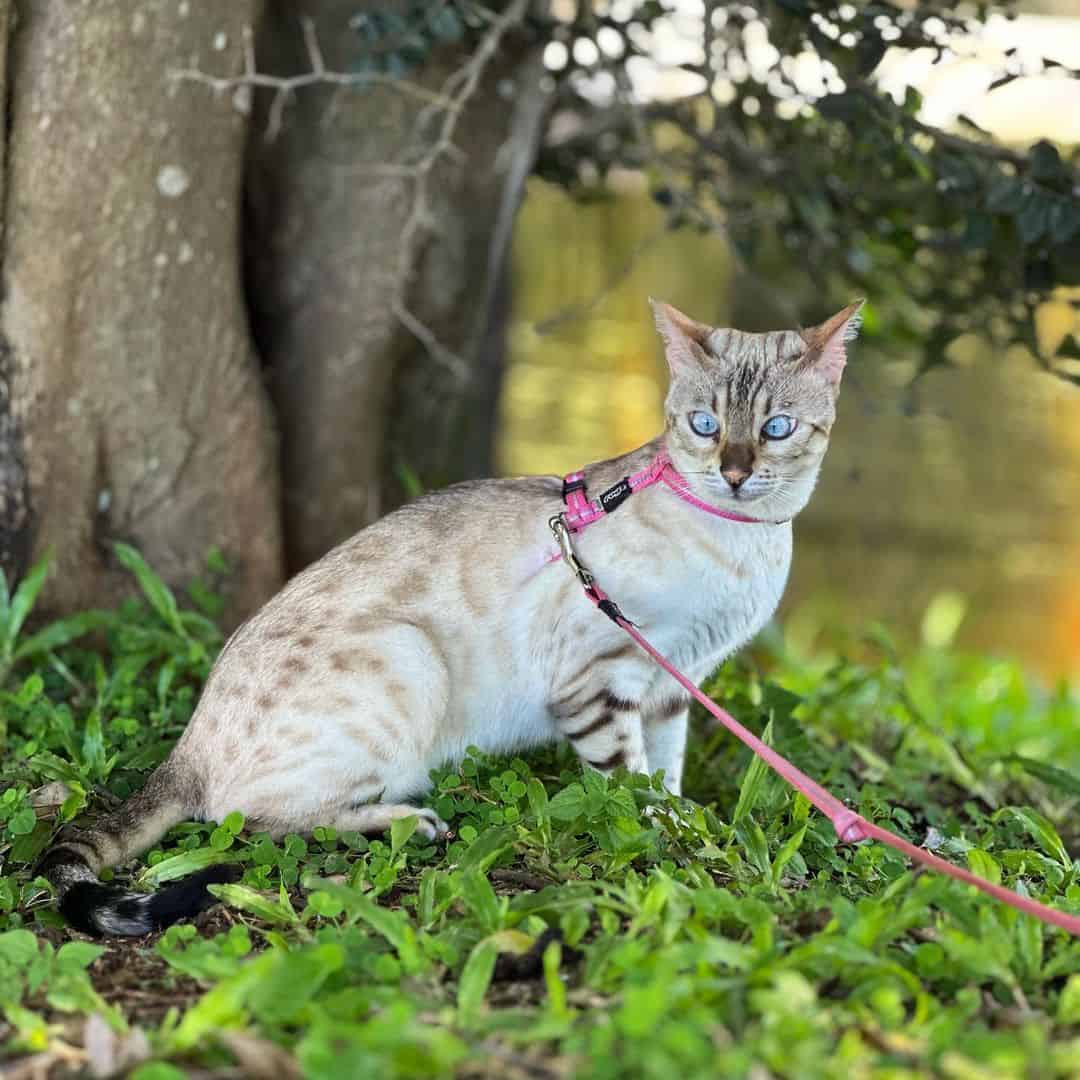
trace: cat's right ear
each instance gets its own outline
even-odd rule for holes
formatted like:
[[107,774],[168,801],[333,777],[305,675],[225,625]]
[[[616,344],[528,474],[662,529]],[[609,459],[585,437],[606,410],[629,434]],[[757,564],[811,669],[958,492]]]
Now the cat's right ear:
[[664,343],[665,354],[672,376],[695,373],[700,373],[706,362],[706,344],[713,329],[690,318],[669,304],[650,298],[656,328]]

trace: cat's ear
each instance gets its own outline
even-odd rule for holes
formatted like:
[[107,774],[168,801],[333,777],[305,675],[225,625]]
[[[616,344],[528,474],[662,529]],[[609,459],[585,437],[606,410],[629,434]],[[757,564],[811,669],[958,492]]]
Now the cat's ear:
[[839,385],[846,362],[847,344],[856,338],[861,324],[861,309],[866,302],[859,298],[818,326],[802,330],[801,335],[808,347],[803,363],[821,373],[834,388]]
[[665,355],[672,375],[700,372],[706,360],[705,349],[712,328],[690,318],[669,304],[650,298],[656,328],[664,343]]

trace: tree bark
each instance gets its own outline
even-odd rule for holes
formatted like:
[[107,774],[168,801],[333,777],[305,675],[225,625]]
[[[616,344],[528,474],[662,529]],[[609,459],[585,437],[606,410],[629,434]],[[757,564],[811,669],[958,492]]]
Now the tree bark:
[[[34,555],[52,547],[55,565],[44,598],[48,608],[65,610],[111,603],[130,582],[111,560],[109,541],[122,538],[136,545],[167,580],[181,584],[202,571],[209,548],[221,547],[236,567],[228,583],[229,621],[255,607],[281,583],[282,565],[275,439],[248,329],[239,271],[240,195],[248,118],[242,96],[214,95],[208,88],[173,80],[169,71],[188,66],[227,75],[239,67],[241,29],[258,19],[262,0],[230,0],[229,4],[157,3],[135,0],[50,3],[22,0],[7,48],[8,129],[4,133],[0,415],[1,543],[13,554],[32,531]],[[10,392],[10,409],[4,414],[4,379]]]
[[[9,584],[25,572],[29,562],[32,542],[28,476],[23,453],[22,435],[14,413],[11,395],[13,372],[12,354],[7,342],[0,338],[0,569]],[[8,101],[8,42],[12,27],[13,12],[10,0],[0,0],[0,89],[1,100]],[[0,147],[7,147],[7,109],[0,112]],[[6,172],[4,158],[0,156],[0,207],[4,207]]]
[[[408,226],[415,209],[415,179],[386,172],[415,164],[431,146],[443,112],[437,107],[388,86],[304,89],[287,111],[281,135],[269,142],[260,136],[272,100],[268,94],[257,107],[249,174],[249,289],[258,340],[269,369],[282,431],[287,558],[292,569],[301,567],[399,501],[405,492],[393,474],[404,466],[426,484],[447,482],[487,467],[501,355],[490,319],[511,235],[502,206],[513,216],[538,138],[542,108],[511,108],[510,96],[537,99],[541,73],[537,46],[508,31],[457,122],[452,143],[429,181],[419,230]],[[259,69],[288,75],[308,69],[296,15],[312,18],[328,68],[352,72],[364,60],[366,44],[348,25],[351,16],[377,6],[352,0],[276,0],[270,4],[258,46]],[[406,79],[430,91],[444,91],[447,78],[466,62],[475,43],[437,46]],[[403,323],[397,305],[419,319],[458,362],[440,363]]]

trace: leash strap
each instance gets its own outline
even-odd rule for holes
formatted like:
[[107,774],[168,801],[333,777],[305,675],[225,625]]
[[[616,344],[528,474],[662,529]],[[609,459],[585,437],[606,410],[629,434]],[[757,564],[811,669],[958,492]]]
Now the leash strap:
[[713,718],[754,752],[829,819],[840,841],[850,844],[874,838],[927,867],[971,885],[1015,909],[1080,937],[1080,917],[1068,914],[989,881],[949,862],[864,818],[762,741],[706,695],[682,672],[655,649],[596,582],[594,577],[574,555],[569,529],[560,514],[548,523],[560,545],[562,559],[578,578],[587,598],[635,641],[637,645],[704,707]]

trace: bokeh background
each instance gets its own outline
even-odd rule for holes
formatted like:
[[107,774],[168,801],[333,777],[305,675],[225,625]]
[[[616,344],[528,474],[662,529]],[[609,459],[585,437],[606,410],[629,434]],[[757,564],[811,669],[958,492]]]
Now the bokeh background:
[[258,609],[292,575],[418,492],[485,475],[562,471],[639,446],[661,428],[665,375],[646,300],[656,295],[704,321],[752,331],[810,325],[865,294],[864,330],[843,385],[839,421],[817,495],[798,523],[797,557],[777,631],[808,653],[845,645],[878,622],[903,643],[923,640],[1014,656],[1049,682],[1080,675],[1080,12],[1074,0],[1021,0],[1008,17],[970,0],[593,0],[236,0],[141,7],[132,0],[104,0],[80,7],[0,0],[7,155],[0,186],[0,566],[9,583],[51,559],[36,615],[62,616],[113,606],[135,589],[116,544],[133,546],[172,588],[222,596],[210,614],[229,630]]
[[[1075,385],[1039,369],[1030,351],[1014,346],[1001,356],[973,336],[950,347],[951,365],[920,375],[920,355],[882,346],[870,333],[855,348],[845,378],[837,424],[816,496],[796,524],[796,557],[780,618],[788,639],[806,649],[828,648],[869,623],[884,622],[900,640],[930,639],[1013,656],[1048,681],[1080,676],[1080,393]],[[501,473],[558,472],[638,446],[660,429],[666,374],[645,298],[657,295],[704,321],[750,329],[790,327],[821,306],[803,266],[777,266],[767,279],[741,263],[721,237],[671,231],[640,175],[628,172],[609,181],[606,198],[581,203],[555,186],[533,179],[518,220],[514,249],[514,299],[507,374],[500,399],[497,462]],[[1003,141],[1025,145],[1045,137],[1067,146],[1080,141],[1080,102],[1075,84],[1031,78],[987,94],[994,53],[1013,46],[1080,66],[1080,16],[1062,2],[1010,22],[994,20],[977,50],[931,69],[919,55],[896,49],[883,76],[892,87],[916,85],[924,95],[924,113],[945,124],[963,111]],[[1047,351],[1075,328],[1075,313],[1064,290],[1039,310],[1038,331]],[[873,328],[876,298],[871,297],[866,326]]]

